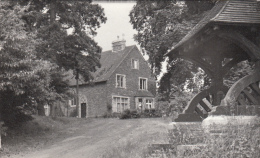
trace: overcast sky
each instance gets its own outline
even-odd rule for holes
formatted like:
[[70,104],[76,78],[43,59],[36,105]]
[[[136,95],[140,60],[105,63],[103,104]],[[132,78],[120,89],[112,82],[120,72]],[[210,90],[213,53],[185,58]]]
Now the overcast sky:
[[100,2],[97,4],[101,5],[104,9],[105,14],[107,18],[107,22],[106,23],[101,25],[101,26],[97,31],[97,36],[94,38],[96,42],[98,42],[99,46],[101,46],[103,51],[110,50],[111,50],[112,46],[112,41],[116,40],[118,35],[119,36],[121,40],[123,33],[124,35],[124,39],[126,40],[126,44],[127,46],[132,45],[136,45],[138,44],[134,41],[133,36],[136,32],[130,23],[130,19],[129,14],[131,10],[135,4],[135,2]]

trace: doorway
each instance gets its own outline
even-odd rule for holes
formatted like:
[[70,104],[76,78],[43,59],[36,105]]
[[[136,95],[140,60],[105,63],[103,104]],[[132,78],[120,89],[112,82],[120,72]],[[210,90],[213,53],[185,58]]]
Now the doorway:
[[81,118],[86,118],[86,103],[81,103]]

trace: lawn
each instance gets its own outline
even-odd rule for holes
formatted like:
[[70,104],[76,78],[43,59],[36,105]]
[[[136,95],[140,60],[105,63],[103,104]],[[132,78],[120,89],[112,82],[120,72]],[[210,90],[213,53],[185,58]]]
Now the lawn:
[[70,118],[57,118],[34,116],[34,120],[23,124],[13,129],[8,131],[8,135],[2,137],[2,141],[3,147],[0,153],[0,157],[33,157],[64,157],[88,157],[119,158],[123,157],[128,158],[137,157],[144,157],[146,156],[149,144],[158,143],[167,143],[168,141],[167,133],[169,120],[160,118],[122,120],[114,118],[115,119],[91,118],[86,119]]

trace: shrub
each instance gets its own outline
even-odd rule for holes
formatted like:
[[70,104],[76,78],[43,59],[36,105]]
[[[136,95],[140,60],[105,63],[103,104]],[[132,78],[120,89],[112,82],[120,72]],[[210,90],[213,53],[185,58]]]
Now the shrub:
[[148,118],[161,117],[162,115],[160,111],[156,109],[147,109],[143,110],[145,111],[139,112],[136,110],[131,110],[127,109],[123,111],[123,114],[122,112],[119,118],[122,119],[138,118],[142,117],[143,118]]
[[[185,152],[185,157],[199,158],[203,157],[204,158],[212,158],[210,157],[223,158],[238,157],[253,158],[260,157],[260,123],[259,125],[260,119],[257,118],[255,123],[248,125],[240,125],[228,124],[223,127],[217,130],[218,132],[214,134],[212,133],[202,133],[198,135],[194,132],[193,128],[191,129],[185,128],[186,131],[180,131],[180,129],[175,129],[169,133],[170,139],[170,143],[175,145],[182,144],[195,144],[202,143],[206,145],[198,152],[188,152],[190,151]],[[212,128],[215,129],[215,125],[212,125]]]
[[121,119],[126,119],[135,118],[139,118],[140,116],[140,115],[137,110],[133,110],[127,109],[123,111],[119,117]]
[[146,118],[148,118],[161,117],[162,115],[160,111],[161,110],[153,109],[146,109],[142,112],[141,113],[141,117]]
[[127,110],[124,110],[120,116],[120,119],[127,119],[131,118],[131,113],[129,109],[125,109]]
[[119,114],[118,113],[108,112],[109,111],[105,112],[102,116],[104,118],[114,118],[119,117]]

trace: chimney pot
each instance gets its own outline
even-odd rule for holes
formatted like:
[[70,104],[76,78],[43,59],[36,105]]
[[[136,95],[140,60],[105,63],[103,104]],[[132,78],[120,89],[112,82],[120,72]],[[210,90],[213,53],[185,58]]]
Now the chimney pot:
[[117,40],[112,42],[112,51],[115,52],[120,51],[125,49],[126,45],[125,46],[126,40],[122,39],[120,40],[118,35],[117,37],[118,39]]

